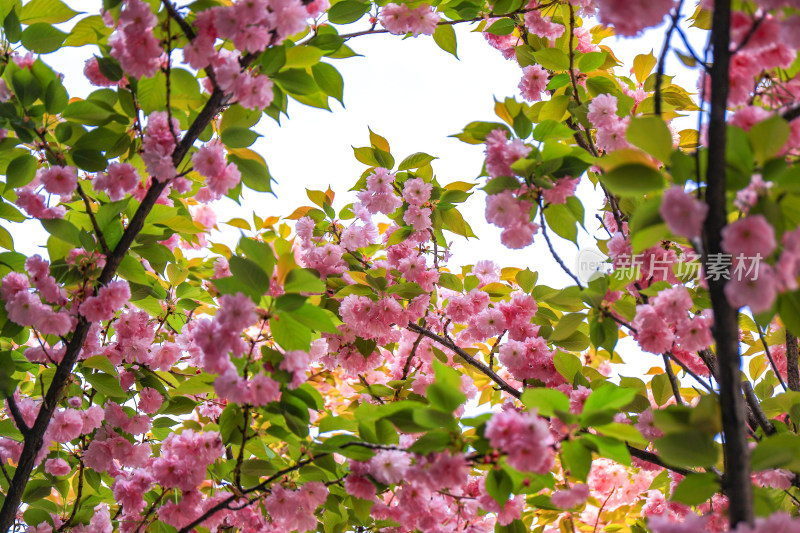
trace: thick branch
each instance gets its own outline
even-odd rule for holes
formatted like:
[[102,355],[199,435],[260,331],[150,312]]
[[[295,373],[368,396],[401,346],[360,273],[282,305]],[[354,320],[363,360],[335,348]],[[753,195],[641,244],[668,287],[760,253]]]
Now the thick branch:
[[800,391],[800,373],[798,357],[798,339],[787,330],[786,333],[786,347],[787,369],[787,380],[789,389],[795,391]]
[[[77,325],[67,345],[64,357],[57,367],[50,386],[46,393],[35,422],[26,438],[17,468],[0,512],[0,531],[5,532],[12,526],[23,493],[34,467],[35,459],[43,444],[43,436],[56,409],[68,382],[91,325],[84,317],[79,316]],[[105,266],[98,280],[98,286],[106,285],[112,280],[122,260],[127,253],[135,238],[141,230],[148,215],[159,197],[166,187],[168,183],[154,180],[136,212],[130,221],[115,249],[107,257]],[[221,109],[226,96],[219,90],[215,90],[197,117],[173,151],[173,163],[177,167],[200,134]]]
[[[741,390],[740,356],[738,342],[738,312],[728,302],[724,293],[725,279],[709,279],[708,283],[714,315],[714,331],[719,369],[720,399],[724,440],[725,472],[722,486],[729,498],[729,516],[732,529],[742,522],[750,523],[754,520],[746,420],[744,400]],[[706,177],[706,199],[709,209],[704,228],[706,261],[709,255],[723,252],[720,245],[721,233],[727,222],[726,193],[726,130],[725,115],[729,85],[731,0],[716,0],[714,4],[712,36],[714,59],[711,72],[710,116],[708,126],[708,159]]]

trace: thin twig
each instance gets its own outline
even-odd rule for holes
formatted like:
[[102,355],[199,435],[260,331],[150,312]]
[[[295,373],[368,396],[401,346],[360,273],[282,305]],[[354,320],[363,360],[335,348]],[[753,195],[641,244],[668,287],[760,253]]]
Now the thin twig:
[[83,189],[80,183],[78,183],[76,189],[82,199],[98,240],[103,251],[106,256],[110,255],[111,252],[103,233],[91,207],[90,201]]
[[483,363],[470,355],[452,341],[418,325],[413,323],[409,323],[407,328],[411,330],[427,337],[450,349],[461,357],[468,363],[478,369],[491,379],[498,385],[500,389],[518,399],[520,398],[522,393],[518,390],[512,387],[494,371]]
[[680,390],[680,384],[671,366],[670,359],[666,352],[662,354],[665,365],[665,370],[667,374],[675,400],[678,405],[685,405],[681,395]]
[[768,345],[762,329],[760,325],[756,323],[757,329],[758,334],[762,345],[764,347],[765,353],[772,368],[784,391],[788,390],[787,386],[782,377],[772,356],[769,345]]
[[573,279],[580,290],[585,289],[575,274],[572,273],[559,256],[555,250],[548,236],[546,228],[546,222],[544,216],[544,210],[545,208],[542,203],[541,198],[538,199],[539,205],[540,217],[542,232],[552,256],[566,274]]
[[574,42],[575,19],[574,6],[569,2],[569,9],[570,15],[569,22],[570,24],[569,29],[570,33],[569,38],[569,73],[573,90],[574,99],[578,105],[582,104],[579,94],[574,68],[574,61],[575,57]]
[[655,114],[660,117],[662,113],[662,109],[661,86],[664,72],[666,56],[669,50],[672,35],[679,23],[681,18],[680,12],[683,4],[683,0],[681,0],[674,10],[671,19],[672,19],[670,27],[667,32],[661,52],[659,57],[655,81],[654,106]]

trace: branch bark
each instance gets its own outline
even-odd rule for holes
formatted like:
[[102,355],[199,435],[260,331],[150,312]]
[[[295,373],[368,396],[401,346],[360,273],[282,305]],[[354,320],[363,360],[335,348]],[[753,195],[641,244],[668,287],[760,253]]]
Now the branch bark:
[[[50,386],[47,391],[35,421],[24,441],[23,449],[12,481],[0,512],[0,531],[7,532],[13,524],[21,498],[35,464],[36,457],[43,444],[43,437],[66,387],[91,325],[84,317],[79,316],[77,325],[67,345],[64,357],[57,367]],[[98,280],[98,287],[106,285],[113,279],[122,260],[142,228],[147,217],[168,183],[154,180],[152,184],[129,223],[116,247],[107,257],[105,266]],[[187,154],[199,135],[223,107],[226,95],[217,88],[175,148],[172,155],[173,164],[177,167]]]
[[798,339],[787,330],[786,333],[786,346],[787,368],[787,380],[789,389],[795,391],[800,391],[800,371],[798,357]]
[[[708,279],[714,317],[714,336],[717,348],[721,408],[724,440],[725,474],[722,485],[729,499],[729,518],[732,529],[742,522],[752,523],[754,517],[746,418],[744,400],[741,390],[741,361],[738,343],[738,311],[729,304],[724,293],[725,279]],[[706,199],[709,209],[704,228],[706,254],[722,253],[721,244],[721,232],[727,221],[726,194],[726,130],[725,115],[729,84],[731,0],[717,0],[714,5],[711,37],[714,53],[714,60],[711,70],[711,104],[708,128],[708,160],[706,176]]]

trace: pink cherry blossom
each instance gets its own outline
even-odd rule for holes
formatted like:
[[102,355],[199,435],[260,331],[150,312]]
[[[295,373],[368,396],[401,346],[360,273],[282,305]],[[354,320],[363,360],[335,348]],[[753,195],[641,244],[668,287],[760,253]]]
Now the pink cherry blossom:
[[66,167],[54,166],[46,169],[40,169],[37,173],[38,180],[42,183],[46,191],[52,194],[63,195],[69,195],[73,193],[77,186],[77,171],[75,167],[68,166]]
[[523,97],[527,100],[533,102],[540,101],[549,81],[549,73],[539,65],[532,65],[523,68],[523,76],[519,84],[519,89]]
[[45,472],[54,476],[65,476],[71,472],[71,467],[64,459],[60,458],[53,459],[48,459],[45,463]]
[[608,25],[613,25],[617,34],[627,36],[637,35],[642,30],[649,27],[659,25],[672,8],[674,3],[672,0],[637,0],[633,1],[617,0],[600,0],[596,2],[598,9],[598,17],[601,23]]
[[551,497],[551,501],[554,505],[563,509],[568,509],[576,507],[585,503],[589,495],[589,489],[588,485],[582,484],[577,484],[569,489],[555,491]]
[[499,128],[490,132],[486,137],[486,170],[489,175],[494,178],[501,176],[512,176],[511,164],[522,158],[526,157],[531,149],[518,139],[508,142],[505,130]]
[[416,206],[420,206],[426,202],[430,197],[433,185],[425,182],[422,178],[413,178],[405,182],[403,186],[403,199],[411,205]]
[[432,35],[435,30],[440,18],[439,14],[432,10],[430,6],[426,4],[419,5],[418,7],[411,8],[406,4],[400,4],[390,3],[381,8],[380,21],[390,34],[403,35],[410,33],[415,37],[421,34]]
[[112,201],[118,201],[137,187],[141,181],[141,177],[135,167],[128,163],[124,163],[114,162],[109,165],[105,173],[101,173],[97,174],[92,183],[93,187],[96,191],[102,191],[106,192]]
[[660,208],[660,213],[669,228],[674,234],[692,239],[700,236],[705,218],[708,210],[708,206],[684,191],[682,187],[676,186],[665,191]]
[[774,230],[764,216],[759,214],[746,217],[724,227],[721,233],[722,237],[721,246],[725,252],[735,257],[741,254],[748,258],[755,258],[758,254],[762,258],[768,257],[777,247]]
[[569,176],[565,176],[556,180],[554,186],[550,189],[542,189],[542,195],[544,200],[550,204],[565,204],[568,198],[574,196],[576,188],[581,178],[573,178]]

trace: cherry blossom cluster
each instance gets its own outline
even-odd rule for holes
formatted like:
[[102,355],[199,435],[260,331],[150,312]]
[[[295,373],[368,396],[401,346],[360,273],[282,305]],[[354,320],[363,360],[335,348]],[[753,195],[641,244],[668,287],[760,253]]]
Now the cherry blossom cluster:
[[652,299],[651,303],[637,305],[635,317],[631,325],[635,330],[635,337],[643,351],[658,354],[672,351],[674,343],[677,350],[692,353],[706,348],[714,341],[711,332],[712,319],[702,314],[695,314],[692,318],[688,314],[693,306],[692,298],[683,285],[661,291]]
[[162,65],[164,54],[160,43],[153,34],[153,29],[158,22],[149,5],[141,0],[125,0],[117,22],[116,30],[109,39],[112,57],[118,60],[123,70],[136,77],[152,77]]
[[64,207],[60,205],[49,207],[47,197],[39,191],[39,187],[49,194],[70,198],[77,187],[77,168],[70,166],[53,166],[49,168],[40,168],[32,181],[23,187],[14,190],[17,196],[15,203],[26,211],[32,217],[40,219],[50,219],[63,218],[66,211]]
[[406,4],[387,3],[381,10],[380,15],[380,22],[389,33],[397,35],[405,35],[409,33],[415,37],[421,34],[432,35],[436,29],[440,19],[439,14],[428,5],[423,4],[413,8]]

